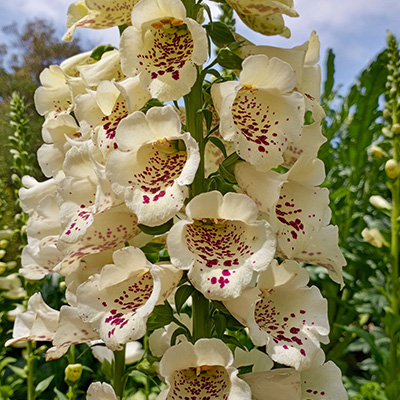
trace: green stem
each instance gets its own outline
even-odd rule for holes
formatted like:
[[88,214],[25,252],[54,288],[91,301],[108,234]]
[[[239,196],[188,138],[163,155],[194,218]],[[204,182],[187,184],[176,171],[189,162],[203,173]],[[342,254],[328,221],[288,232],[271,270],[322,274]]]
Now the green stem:
[[[392,195],[391,233],[391,251],[390,255],[391,263],[391,284],[392,288],[391,299],[391,311],[395,316],[399,316],[399,297],[400,293],[399,286],[399,227],[400,205],[400,188],[399,175],[393,182],[391,187]],[[391,335],[391,345],[390,358],[391,370],[395,375],[394,379],[396,379],[399,360],[398,359],[398,347],[399,341],[398,334]],[[398,135],[393,137],[393,157],[398,163],[400,160],[399,148],[400,144]]]
[[125,381],[124,377],[125,369],[125,345],[123,350],[118,351],[114,351],[114,370],[113,387],[116,395],[118,399],[122,400],[123,396],[124,387]]
[[188,131],[197,142],[199,147],[200,157],[200,163],[194,180],[191,186],[191,197],[198,195],[204,191],[204,152],[205,144],[203,130],[203,114],[200,110],[202,109],[203,105],[202,82],[202,74],[198,74],[198,78],[191,91],[188,95],[184,96],[186,116],[186,126]]
[[210,307],[209,302],[200,292],[196,291],[192,294],[192,309],[193,331],[193,338],[194,342],[202,338],[207,338],[211,336],[210,311]]
[[27,376],[27,399],[30,400],[35,400],[35,390],[33,378],[34,378],[34,361],[33,348],[33,344],[30,340],[27,343],[27,369],[28,367]]

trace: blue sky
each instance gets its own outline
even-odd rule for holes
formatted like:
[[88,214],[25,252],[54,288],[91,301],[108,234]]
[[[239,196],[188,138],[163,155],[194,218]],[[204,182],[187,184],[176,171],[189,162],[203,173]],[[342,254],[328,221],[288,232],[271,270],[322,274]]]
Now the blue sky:
[[[291,47],[302,43],[307,40],[312,30],[316,30],[320,37],[321,43],[321,60],[323,65],[328,47],[333,49],[336,55],[336,82],[341,83],[346,87],[353,83],[354,79],[373,57],[385,47],[386,30],[390,29],[400,40],[400,0],[295,0],[295,8],[300,13],[300,18],[286,18],[286,23],[292,32],[292,37],[288,39],[277,37],[267,37],[256,34],[246,27],[238,20],[238,32],[257,44],[264,44],[285,47]],[[0,26],[16,21],[21,25],[27,20],[36,17],[42,17],[53,21],[61,37],[64,31],[66,12],[71,0],[18,0],[8,1],[0,0]],[[83,41],[88,40],[95,45],[106,43],[110,43],[118,46],[118,32],[117,27],[100,31],[88,29],[81,29],[78,35]],[[0,31],[0,42],[5,42],[7,37]]]

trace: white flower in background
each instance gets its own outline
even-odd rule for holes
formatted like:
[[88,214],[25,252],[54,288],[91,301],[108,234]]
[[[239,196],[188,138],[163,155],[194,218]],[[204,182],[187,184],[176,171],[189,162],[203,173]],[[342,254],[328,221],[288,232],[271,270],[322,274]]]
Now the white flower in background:
[[139,75],[144,86],[148,88],[152,96],[162,101],[176,100],[189,93],[197,78],[197,65],[202,65],[208,59],[208,43],[206,33],[199,23],[192,19],[186,17],[186,10],[182,2],[178,0],[142,0],[134,8],[132,15],[132,26],[127,28],[122,34],[120,48],[122,68],[124,74],[131,77]]
[[226,140],[234,142],[238,155],[256,167],[259,171],[267,171],[284,163],[283,154],[288,146],[288,142],[296,142],[300,140],[304,121],[304,97],[299,93],[294,91],[296,80],[292,67],[287,63],[275,58],[270,59],[264,55],[257,55],[246,58],[243,63],[243,68],[239,77],[239,81],[231,81],[213,85],[211,91],[215,107],[220,117],[220,134]]
[[223,400],[249,400],[252,398],[249,386],[242,380],[237,377],[238,372],[236,368],[232,367],[233,356],[230,350],[223,342],[218,339],[200,339],[194,345],[188,342],[183,342],[170,348],[164,355],[160,363],[160,375],[165,378],[168,388],[159,394],[156,400],[176,400],[184,398]]
[[37,341],[52,341],[58,325],[59,315],[59,311],[50,308],[43,300],[40,293],[36,293],[28,300],[28,307],[26,312],[17,315],[14,326],[12,339],[8,340],[5,345],[8,346],[20,341],[26,340]]
[[378,248],[382,248],[382,246],[389,246],[389,244],[382,235],[380,231],[376,228],[369,229],[365,227],[361,233],[361,236],[370,244],[373,246]]
[[347,400],[348,396],[342,382],[342,375],[340,370],[331,360],[324,364],[324,355],[321,349],[316,355],[310,368],[306,370],[301,371],[285,368],[280,368],[268,371],[244,374],[239,376],[250,385],[253,400],[285,400],[289,399],[304,400]]
[[106,172],[115,193],[124,200],[129,209],[137,215],[139,223],[151,226],[161,225],[170,219],[181,209],[188,194],[187,186],[193,181],[200,159],[197,142],[187,133],[181,133],[181,123],[179,117],[171,105],[164,107],[154,107],[149,110],[146,115],[141,112],[136,112],[130,115],[121,122],[117,129],[116,142],[119,148],[110,154],[106,167]]
[[265,270],[275,254],[275,235],[268,223],[264,221],[257,221],[257,207],[250,198],[242,194],[228,193],[224,196],[219,192],[214,191],[197,195],[186,207],[186,214],[188,219],[178,221],[171,229],[167,238],[168,249],[173,265],[180,269],[189,270],[188,277],[195,288],[203,293],[207,299],[220,300],[238,297],[244,288],[250,283],[254,271],[260,271]]
[[245,24],[253,30],[265,35],[281,35],[285,37],[290,37],[290,30],[285,25],[282,14],[285,14],[291,17],[297,17],[298,13],[294,9],[294,5],[293,0],[228,0],[227,3],[234,9]]
[[296,81],[295,90],[303,94],[304,96],[306,110],[312,111],[314,120],[319,124],[322,119],[325,115],[324,111],[319,102],[321,94],[321,68],[317,63],[319,62],[320,44],[318,35],[313,31],[308,41],[301,45],[290,49],[286,49],[268,46],[244,45],[239,50],[239,54],[243,59],[253,55],[265,55],[270,58],[275,57],[287,63],[292,67],[295,74]]
[[378,209],[389,210],[393,209],[392,208],[392,204],[390,203],[385,199],[382,196],[376,195],[369,197],[369,201],[371,205]]
[[26,311],[24,306],[21,304],[16,304],[16,307],[13,309],[7,312],[7,320],[13,322],[14,322],[17,316],[18,315]]
[[163,303],[179,282],[182,273],[170,265],[153,265],[148,262],[141,251],[132,247],[126,247],[113,254],[114,264],[106,265],[99,274],[90,277],[88,281],[79,286],[76,293],[79,313],[84,322],[90,322],[99,333],[100,337],[111,350],[119,350],[124,343],[141,338],[145,334],[147,318],[157,304]]
[[328,206],[329,202],[329,194],[327,189],[315,187],[323,182],[325,175],[323,161],[301,156],[287,174],[280,174],[273,171],[265,173],[258,172],[254,167],[247,163],[238,163],[235,168],[235,175],[242,190],[255,201],[260,211],[266,213],[269,222],[277,235],[277,253],[284,258],[292,259],[326,267],[332,279],[336,282],[343,284],[342,269],[346,262],[338,247],[337,228],[329,225],[331,212]]
[[[162,357],[165,352],[171,347],[171,340],[173,333],[181,326],[172,321],[171,323],[161,328],[155,330],[149,337],[149,348],[153,356],[158,357]],[[180,315],[176,315],[176,319],[186,326],[192,332],[192,320],[187,314],[181,313]],[[176,345],[181,341],[185,341],[187,340],[185,335],[178,335],[176,338]]]
[[95,382],[90,385],[87,392],[87,396],[86,399],[89,400],[118,400],[117,396],[116,396],[112,386],[106,383]]
[[286,261],[279,265],[275,260],[267,270],[259,275],[257,289],[252,288],[245,291],[242,297],[224,303],[231,312],[238,320],[249,328],[249,335],[256,346],[267,346],[267,352],[274,361],[302,370],[310,366],[315,355],[320,348],[320,341],[324,341],[329,332],[329,325],[327,313],[327,301],[322,297],[318,288],[314,286],[310,288],[306,286],[309,280],[308,272],[302,268],[294,261]]
[[62,39],[65,41],[72,41],[75,30],[79,27],[97,29],[104,29],[130,23],[130,18],[133,7],[139,0],[80,0],[69,5],[66,24],[67,30]]
[[[136,341],[126,343],[125,352],[125,364],[128,365],[140,361],[145,353],[145,352],[141,343]],[[114,353],[109,349],[103,345],[101,346],[96,344],[91,346],[92,353],[94,357],[102,363],[106,360],[111,364],[114,360]],[[101,343],[103,341],[97,341]]]

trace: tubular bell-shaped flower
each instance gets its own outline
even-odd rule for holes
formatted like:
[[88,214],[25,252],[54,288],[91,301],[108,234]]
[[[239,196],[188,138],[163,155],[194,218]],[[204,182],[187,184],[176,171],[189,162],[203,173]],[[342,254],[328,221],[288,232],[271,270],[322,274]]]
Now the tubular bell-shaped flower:
[[127,28],[123,33],[120,47],[122,70],[125,75],[132,77],[138,75],[144,86],[148,88],[152,96],[157,98],[161,101],[177,100],[188,93],[197,79],[197,65],[201,65],[207,60],[208,52],[207,36],[203,28],[194,19],[187,18],[185,8],[181,0],[141,0],[134,8],[132,15],[132,26]]
[[141,251],[132,247],[126,247],[115,252],[113,256],[114,264],[106,265],[99,274],[90,277],[88,281],[80,285],[77,290],[78,311],[83,321],[92,323],[93,327],[99,331],[100,337],[111,350],[119,350],[124,343],[141,338],[145,334],[147,317],[153,310],[156,304],[164,301],[176,286],[183,273],[170,265],[153,265],[148,262]]
[[200,339],[194,345],[188,342],[181,343],[167,350],[160,363],[160,373],[166,380],[168,388],[159,394],[156,400],[176,400],[187,398],[222,400],[249,400],[252,398],[249,386],[242,380],[237,377],[238,371],[232,367],[233,356],[229,348],[221,341],[217,339]]
[[254,344],[258,346],[267,345],[267,352],[274,361],[302,370],[308,368],[319,349],[319,343],[329,334],[329,326],[327,314],[327,303],[316,287],[307,288],[308,279],[308,273],[294,261],[286,261],[279,265],[275,260],[266,272],[260,273],[257,289],[248,289],[241,298],[230,301],[224,303],[236,318],[249,327],[249,334]]
[[281,35],[285,37],[290,37],[290,30],[285,25],[282,14],[285,14],[291,17],[297,17],[298,13],[294,9],[293,0],[228,0],[227,3],[234,9],[245,24],[255,31],[265,35]]
[[171,106],[151,108],[146,115],[141,112],[135,112],[123,120],[118,127],[116,137],[118,149],[110,154],[106,167],[107,176],[111,182],[113,190],[119,197],[124,199],[128,207],[137,215],[139,223],[151,226],[156,226],[164,223],[174,216],[181,208],[188,193],[187,186],[193,181],[200,159],[197,142],[187,133],[181,133],[181,123],[178,115]]
[[139,1],[137,0],[80,0],[73,3],[69,6],[66,25],[68,29],[63,38],[64,41],[72,41],[75,30],[79,27],[97,29],[105,29],[111,27],[130,23],[130,18],[133,6]]
[[266,55],[249,56],[243,63],[243,69],[239,77],[239,82],[231,81],[213,85],[211,92],[216,109],[220,116],[220,134],[226,140],[235,142],[237,154],[261,171],[267,171],[283,163],[283,155],[288,145],[288,141],[295,142],[300,140],[303,126],[305,109],[303,96],[297,92],[293,92],[296,81],[294,72],[290,65],[276,58],[269,59]]
[[257,221],[257,207],[249,197],[241,194],[229,193],[224,196],[216,190],[198,195],[186,206],[186,212],[188,219],[177,222],[171,229],[167,238],[168,249],[173,265],[181,269],[189,270],[188,276],[193,285],[209,299],[218,300],[236,298],[250,282],[254,271],[264,271],[273,258],[275,251],[275,239],[273,231],[266,221]]
[[90,385],[87,392],[87,396],[86,399],[89,400],[118,400],[118,399],[114,391],[112,386],[106,383],[96,382]]
[[329,198],[327,189],[315,186],[322,183],[325,177],[324,168],[322,161],[301,156],[286,174],[280,174],[273,171],[266,173],[257,172],[254,167],[247,163],[238,163],[235,168],[235,175],[241,189],[255,201],[258,206],[259,210],[267,214],[267,218],[277,235],[277,251],[283,258],[292,259],[326,267],[333,281],[343,284],[342,268],[346,263],[338,247],[337,228],[328,224],[330,220],[331,212],[328,206]]

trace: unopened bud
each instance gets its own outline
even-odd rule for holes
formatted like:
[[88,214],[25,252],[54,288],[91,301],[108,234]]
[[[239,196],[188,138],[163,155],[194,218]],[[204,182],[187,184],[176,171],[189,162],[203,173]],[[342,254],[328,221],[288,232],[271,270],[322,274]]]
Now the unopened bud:
[[1,239],[3,240],[0,240],[0,248],[2,249],[6,249],[9,243],[9,241],[5,239]]
[[383,127],[382,129],[382,133],[387,137],[391,138],[393,135],[392,131],[388,128],[387,127]]
[[383,117],[387,119],[389,119],[391,117],[391,113],[386,107],[383,111]]
[[0,274],[4,273],[7,267],[7,264],[3,262],[0,262]]
[[388,156],[388,154],[380,147],[376,145],[372,145],[369,149],[369,154],[377,158],[389,157]]
[[65,281],[61,281],[59,284],[60,289],[63,291],[67,290],[66,289],[66,285]]
[[4,249],[0,249],[0,259],[1,259],[6,255],[6,251]]
[[66,367],[65,372],[65,377],[66,381],[73,383],[77,382],[80,378],[82,374],[82,365],[80,364],[70,364]]
[[385,171],[388,177],[392,179],[394,179],[398,176],[399,172],[399,166],[396,160],[392,159],[391,159],[387,161],[385,165]]
[[392,209],[392,205],[385,199],[381,196],[375,195],[369,198],[370,203],[376,208],[379,209],[385,209],[390,210]]
[[391,131],[392,131],[394,135],[396,135],[400,134],[400,124],[398,123],[394,123],[391,129]]
[[6,263],[8,269],[11,270],[17,267],[17,265],[18,265],[16,261],[9,261],[8,263],[7,261],[7,265]]
[[381,248],[383,245],[388,246],[388,244],[378,229],[374,228],[370,229],[366,228],[361,232],[362,237],[369,243],[373,246],[379,248]]

